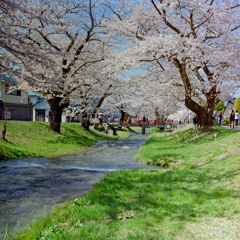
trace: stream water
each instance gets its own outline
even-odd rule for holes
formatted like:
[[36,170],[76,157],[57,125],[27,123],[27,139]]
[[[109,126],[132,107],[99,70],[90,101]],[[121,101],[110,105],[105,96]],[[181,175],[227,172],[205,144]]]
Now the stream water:
[[7,224],[11,232],[15,232],[19,227],[26,227],[35,220],[43,217],[50,213],[53,208],[82,196],[109,172],[123,169],[156,168],[152,166],[146,165],[136,161],[134,157],[138,151],[140,146],[148,140],[148,135],[134,134],[128,138],[120,141],[100,141],[96,144],[86,149],[78,155],[68,155],[52,158],[32,158],[4,160],[0,160],[0,238],[2,239],[4,235]]

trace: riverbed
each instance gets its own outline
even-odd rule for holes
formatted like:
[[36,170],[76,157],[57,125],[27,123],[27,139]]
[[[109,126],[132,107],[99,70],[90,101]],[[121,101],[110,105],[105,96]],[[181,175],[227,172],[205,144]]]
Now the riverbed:
[[118,141],[100,141],[78,154],[68,155],[52,158],[32,158],[1,160],[0,164],[0,238],[3,238],[5,231],[7,225],[11,232],[16,232],[18,228],[27,227],[35,220],[46,216],[51,213],[52,208],[58,207],[84,195],[109,172],[125,169],[126,170],[145,168],[156,168],[156,167],[144,164],[136,161],[135,157],[141,145],[145,143],[148,138],[148,134],[132,134],[129,138]]

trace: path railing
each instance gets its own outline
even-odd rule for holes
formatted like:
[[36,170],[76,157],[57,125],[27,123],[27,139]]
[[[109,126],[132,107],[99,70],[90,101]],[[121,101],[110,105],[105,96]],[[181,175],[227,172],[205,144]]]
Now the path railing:
[[178,125],[176,124],[149,124],[145,123],[137,124],[126,124],[124,121],[123,124],[117,123],[110,124],[116,128],[117,127],[141,127],[142,129],[142,134],[145,134],[145,129],[148,128],[158,128],[165,131],[165,132],[168,131],[173,131],[173,130],[178,128]]

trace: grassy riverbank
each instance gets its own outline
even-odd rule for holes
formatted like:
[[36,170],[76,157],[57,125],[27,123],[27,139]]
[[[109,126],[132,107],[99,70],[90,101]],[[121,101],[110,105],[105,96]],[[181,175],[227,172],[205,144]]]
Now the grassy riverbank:
[[240,219],[240,194],[239,190],[240,184],[240,152],[239,147],[240,131],[229,130],[220,128],[209,131],[201,130],[196,132],[191,129],[184,128],[174,133],[165,135],[158,130],[154,130],[148,142],[142,146],[137,156],[140,161],[160,165],[165,167],[158,170],[143,170],[121,171],[110,173],[85,196],[68,204],[63,208],[58,209],[48,218],[37,221],[32,225],[30,230],[21,233],[13,239],[70,240],[82,239],[87,240],[103,240],[107,239],[116,240],[130,239],[149,240],[157,239],[172,240],[185,240],[192,239],[196,240],[211,239],[219,240],[228,239],[240,239],[239,223]]
[[[114,139],[115,140],[128,137],[131,133],[127,130],[119,131],[117,136],[112,136],[112,131],[109,131],[108,135],[99,132],[91,128],[91,132],[85,130],[77,123],[61,123],[61,134],[57,134],[49,129],[49,123],[28,122],[8,121],[7,124],[7,131],[6,138],[8,142],[0,141],[0,159],[22,158],[27,157],[47,157],[66,154],[74,153],[78,152],[100,140]],[[2,132],[4,121],[0,121],[0,129]]]

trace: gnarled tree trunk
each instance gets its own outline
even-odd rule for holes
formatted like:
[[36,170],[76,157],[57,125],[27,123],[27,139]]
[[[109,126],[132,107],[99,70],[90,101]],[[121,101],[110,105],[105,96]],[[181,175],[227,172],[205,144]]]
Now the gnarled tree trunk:
[[200,121],[200,125],[201,127],[205,127],[212,126],[213,124],[213,120],[212,116],[214,109],[215,104],[215,100],[210,99],[207,103],[208,103],[206,107],[202,107],[197,104],[196,102],[191,99],[185,99],[185,105],[199,117]]
[[50,106],[50,112],[49,117],[50,125],[50,129],[58,133],[60,133],[61,121],[62,113],[63,109],[69,105],[69,100],[61,97],[54,97],[50,99],[48,99],[48,102]]
[[[185,103],[186,107],[195,113],[199,117],[200,121],[200,126],[203,127],[208,127],[213,125],[213,121],[212,117],[216,101],[219,93],[216,90],[216,85],[213,84],[210,90],[207,92],[204,90],[201,94],[205,96],[205,101],[204,105],[201,105],[197,103],[197,102],[193,100],[193,88],[187,73],[186,68],[186,63],[180,63],[180,62],[176,57],[174,60],[175,65],[178,69],[182,79],[183,84],[185,91]],[[204,70],[208,78],[209,82],[211,82],[212,76],[212,72],[211,74],[207,67],[206,66]]]
[[81,124],[83,128],[89,131],[90,129],[89,130],[90,124],[90,115],[86,112],[88,111],[83,111],[82,114],[82,123]]
[[125,115],[126,114],[125,111],[124,112],[121,108],[120,113],[120,124],[122,125],[124,121]]

